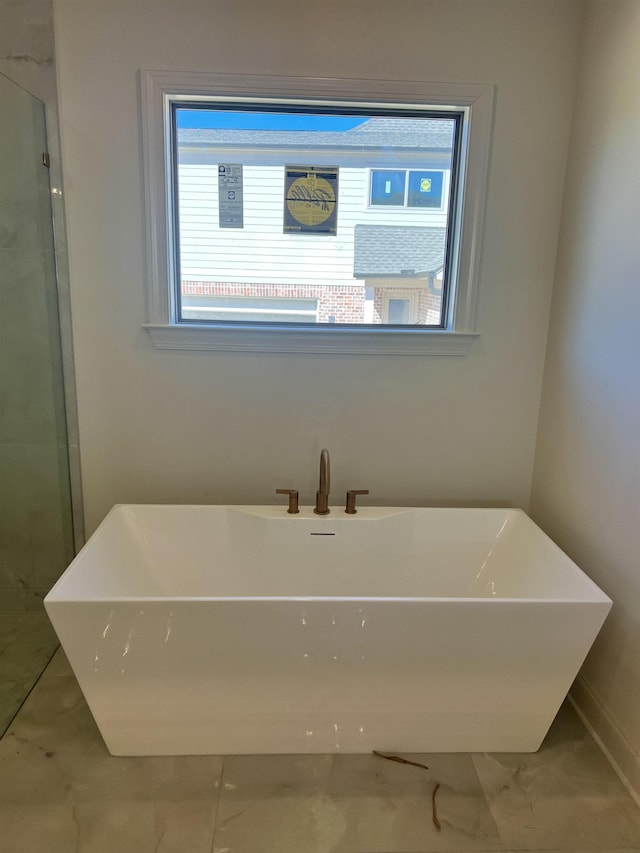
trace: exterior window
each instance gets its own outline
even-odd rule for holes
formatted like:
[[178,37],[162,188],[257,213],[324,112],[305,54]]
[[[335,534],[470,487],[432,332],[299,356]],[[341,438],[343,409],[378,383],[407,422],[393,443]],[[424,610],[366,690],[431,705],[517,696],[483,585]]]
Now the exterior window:
[[[398,334],[438,332],[442,337],[410,344],[418,351],[466,351],[470,343],[471,266],[465,254],[465,201],[479,195],[470,184],[470,104],[487,92],[476,86],[474,95],[428,102],[417,91],[404,93],[396,106],[381,92],[374,96],[379,83],[360,83],[362,93],[346,92],[354,81],[333,81],[334,93],[309,91],[329,84],[282,78],[251,78],[147,72],[142,75],[150,256],[150,329],[155,345],[194,348],[282,349],[334,351],[357,352],[411,351],[406,336],[375,341],[382,326],[398,327]],[[479,223],[470,221],[469,247]]]
[[406,171],[385,171],[373,170],[371,176],[371,205],[381,205],[404,206],[406,202]]
[[414,312],[411,298],[403,298],[386,295],[386,321],[390,324],[408,324],[414,322],[415,310]]
[[432,208],[440,210],[443,204],[443,195],[444,173],[440,171],[403,171],[373,170],[371,174],[371,183],[370,204],[374,206],[423,207]]
[[408,188],[407,205],[411,207],[441,208],[443,197],[443,173],[431,171],[411,171],[408,176]]
[[[431,110],[336,108],[310,111],[308,105],[213,103],[197,104],[176,101],[172,106],[175,265],[174,284],[179,323],[305,323],[354,325],[415,325],[443,329],[449,286],[448,271],[454,262],[451,235],[456,230],[455,193],[450,193],[450,204],[443,206],[443,173],[452,187],[457,187],[461,114]],[[438,293],[431,292],[431,312],[396,321],[384,311],[365,317],[366,286],[385,287],[381,280],[401,278],[417,292],[428,293],[429,279],[439,272],[445,283]],[[224,301],[239,295],[263,300],[272,307],[261,312],[223,309]],[[377,170],[370,167],[382,158],[441,166],[440,170]],[[367,181],[372,174],[372,197],[384,207],[372,211],[366,203]],[[317,311],[286,310],[287,303],[317,303]],[[191,303],[194,285],[198,294],[197,307]]]
[[393,298],[389,298],[387,302],[387,321],[391,324],[407,324],[412,322],[411,313],[411,303],[409,299]]

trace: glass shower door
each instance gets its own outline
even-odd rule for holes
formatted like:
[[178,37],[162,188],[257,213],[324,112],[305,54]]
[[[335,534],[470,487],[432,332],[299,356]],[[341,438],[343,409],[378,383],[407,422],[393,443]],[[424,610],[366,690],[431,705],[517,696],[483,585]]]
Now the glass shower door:
[[0,75],[0,735],[5,729],[56,648],[57,642],[42,606],[43,597],[73,557],[73,543],[68,456],[54,242],[48,171],[43,161],[46,144],[44,104],[4,76]]

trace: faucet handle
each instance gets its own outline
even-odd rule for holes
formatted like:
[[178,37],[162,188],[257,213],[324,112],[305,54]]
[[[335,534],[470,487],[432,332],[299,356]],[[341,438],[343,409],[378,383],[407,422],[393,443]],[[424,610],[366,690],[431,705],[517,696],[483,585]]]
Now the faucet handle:
[[287,489],[276,489],[276,494],[287,494],[289,497],[289,503],[287,512],[290,514],[299,514],[298,499],[299,494],[297,490]]
[[361,495],[365,495],[369,494],[369,490],[347,490],[345,514],[357,514],[356,505],[356,496]]

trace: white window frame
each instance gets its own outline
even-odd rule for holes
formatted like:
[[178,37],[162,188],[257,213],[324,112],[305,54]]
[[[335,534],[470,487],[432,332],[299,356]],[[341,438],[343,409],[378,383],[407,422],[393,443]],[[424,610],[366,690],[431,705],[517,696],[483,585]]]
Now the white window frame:
[[[144,70],[140,73],[147,250],[146,286],[148,329],[156,349],[268,352],[347,353],[394,355],[466,355],[478,333],[475,321],[494,96],[493,85],[264,76]],[[333,324],[271,326],[267,324],[239,327],[178,323],[171,278],[174,267],[170,130],[170,106],[173,100],[200,102],[209,95],[237,102],[259,100],[332,106],[338,103],[406,108],[422,105],[464,112],[460,161],[459,232],[455,237],[453,257],[457,259],[449,281],[451,293],[444,329],[367,327],[357,328]]]

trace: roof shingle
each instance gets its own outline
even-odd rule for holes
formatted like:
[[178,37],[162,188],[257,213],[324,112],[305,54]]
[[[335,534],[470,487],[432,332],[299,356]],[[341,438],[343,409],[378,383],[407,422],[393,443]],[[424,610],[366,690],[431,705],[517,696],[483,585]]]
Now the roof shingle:
[[405,226],[367,225],[359,224],[355,226],[354,277],[365,278],[378,276],[393,277],[411,277],[438,272],[444,266],[446,228]]

